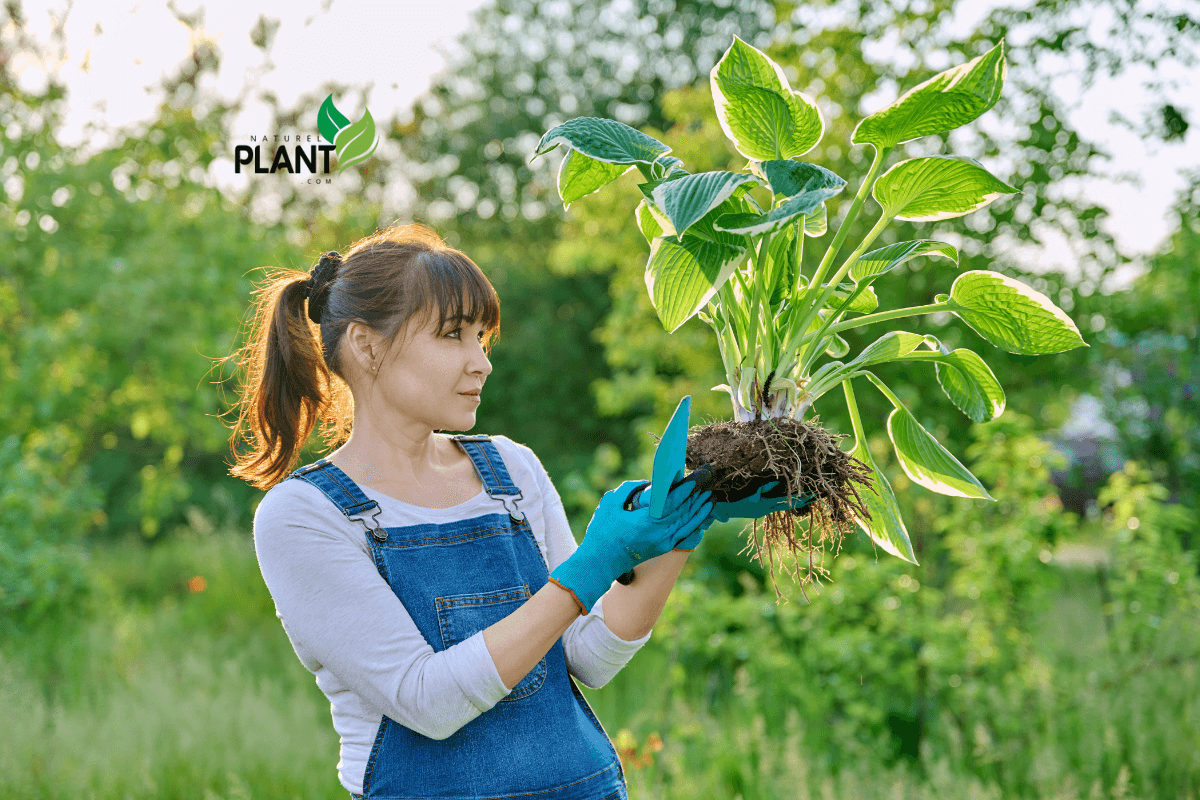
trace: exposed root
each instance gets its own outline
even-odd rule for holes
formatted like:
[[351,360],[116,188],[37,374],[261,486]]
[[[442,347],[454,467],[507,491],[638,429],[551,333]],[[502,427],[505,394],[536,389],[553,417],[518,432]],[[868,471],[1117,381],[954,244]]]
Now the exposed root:
[[[855,518],[871,519],[855,484],[874,490],[870,467],[839,448],[838,441],[848,434],[831,434],[817,424],[817,418],[805,420],[759,418],[748,422],[721,421],[692,428],[688,435],[686,465],[691,471],[706,463],[712,468],[713,481],[709,486],[715,501],[728,501],[746,498],[767,481],[776,480],[782,484],[766,494],[769,498],[786,496],[799,500],[813,493],[817,498],[804,508],[784,510],[763,517],[761,541],[757,519],[743,531],[749,541],[742,553],[753,551],[752,558],[769,572],[778,601],[787,601],[777,584],[774,572],[777,549],[780,566],[797,581],[807,602],[806,584],[815,581],[818,585],[830,575],[823,565],[826,542],[834,545],[836,555],[845,536],[855,530]],[[807,572],[802,578],[797,574],[802,555],[807,562]],[[820,558],[814,561],[814,553],[820,551]]]

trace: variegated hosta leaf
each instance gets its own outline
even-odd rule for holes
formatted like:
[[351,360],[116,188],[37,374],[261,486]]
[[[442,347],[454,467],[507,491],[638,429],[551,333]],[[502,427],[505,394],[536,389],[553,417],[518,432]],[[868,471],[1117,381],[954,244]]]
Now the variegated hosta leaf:
[[846,372],[853,372],[875,364],[888,362],[902,358],[915,351],[925,339],[924,335],[900,331],[895,331],[885,334],[875,341],[865,347],[855,359],[846,365]]
[[666,331],[673,332],[708,302],[749,254],[748,242],[745,237],[712,229],[711,218],[706,218],[698,223],[678,241],[671,237],[659,237],[652,242],[645,278],[652,303]]
[[789,226],[774,235],[769,243],[768,254],[771,270],[767,284],[770,289],[769,305],[777,309],[785,297],[790,296],[796,280],[795,263],[795,236],[793,228]]
[[891,104],[860,121],[850,138],[853,144],[871,143],[881,150],[922,136],[949,131],[975,119],[997,103],[1006,72],[1003,40],[986,53],[966,63],[944,71],[908,91]]
[[835,173],[816,164],[785,159],[759,162],[751,162],[753,171],[762,176],[775,194],[793,197],[808,191],[832,188],[843,189],[847,182]]
[[717,229],[749,235],[759,236],[775,232],[795,221],[797,217],[815,214],[817,209],[827,200],[842,190],[845,185],[844,181],[840,186],[828,187],[806,190],[790,198],[765,214],[742,214],[728,215],[719,219],[716,223]]
[[895,409],[888,419],[888,431],[901,467],[913,482],[938,493],[950,496],[994,500],[978,480],[924,428],[904,405],[883,383],[877,376],[869,372],[865,374],[888,397]]
[[[873,287],[867,286],[854,299],[845,311],[846,313],[867,314],[875,311],[878,307],[878,300]],[[840,284],[830,296],[827,306],[831,309],[839,309],[842,302],[854,292],[856,286],[851,283]],[[822,286],[827,287],[828,283]]]
[[682,160],[672,156],[660,156],[652,166],[652,174],[657,179],[662,179],[676,172],[686,174],[686,170],[682,166]]
[[974,270],[960,274],[952,286],[950,296],[938,295],[934,302],[945,303],[946,311],[952,311],[991,344],[1014,354],[1033,355],[1057,353],[1086,345],[1073,321],[1045,295],[1021,282],[1000,273],[986,270]]
[[917,240],[895,243],[864,254],[855,262],[848,275],[856,284],[866,279],[872,279],[887,272],[905,262],[920,256],[941,256],[958,263],[958,250],[951,245],[931,240]]
[[628,164],[614,164],[595,160],[577,151],[570,150],[562,161],[558,175],[558,187],[565,209],[576,200],[596,191],[619,177],[633,166]]
[[867,346],[851,361],[838,368],[836,375],[830,376],[835,382],[830,385],[836,385],[836,381],[872,365],[904,359],[916,350],[926,338],[924,335],[900,331],[893,331],[885,334]]
[[1018,193],[1018,190],[999,180],[973,160],[954,156],[930,156],[903,161],[893,166],[878,178],[871,192],[887,216],[902,220],[933,221],[965,215],[987,205],[1001,195]]
[[[665,219],[661,221],[649,203],[644,200],[635,208],[635,217],[639,228],[648,242],[652,244],[654,239],[665,234],[674,236],[674,231],[665,230],[662,223]],[[670,221],[666,221],[668,226]]]
[[579,117],[560,124],[544,134],[535,151],[535,156],[543,154],[559,144],[563,144],[595,160],[617,164],[653,163],[660,156],[670,152],[671,148],[634,128],[614,120],[601,118]]
[[813,213],[806,216],[804,223],[804,230],[806,235],[811,236],[820,236],[825,234],[827,230],[827,214],[826,207],[823,203]]
[[648,203],[654,206],[653,190],[662,185],[668,182],[681,179],[689,174],[685,171],[679,170],[672,170],[667,176],[661,179],[653,179],[637,184],[639,190]]
[[952,351],[933,336],[925,336],[926,344],[940,355],[935,362],[936,376],[944,392],[961,411],[975,422],[988,422],[1000,416],[1005,408],[1006,400],[1002,387],[986,363],[974,352],[966,348],[959,348]]
[[824,125],[816,104],[803,93],[792,91],[783,70],[763,52],[746,43],[735,35],[733,43],[710,72],[710,83],[719,124],[740,154],[751,160],[785,159],[799,156],[811,150],[823,135]]
[[650,195],[655,206],[667,216],[677,234],[683,234],[688,228],[733,195],[740,186],[757,184],[757,179],[751,174],[717,171],[696,174],[662,182],[650,190]]
[[[870,515],[870,519],[865,519],[854,513],[852,518],[876,544],[887,552],[913,564],[918,564],[893,491],[890,484],[872,457],[866,439],[865,433],[856,427],[854,448],[849,454],[871,467],[872,488],[856,487],[860,499]],[[853,404],[853,395],[849,380],[843,384],[848,404]]]

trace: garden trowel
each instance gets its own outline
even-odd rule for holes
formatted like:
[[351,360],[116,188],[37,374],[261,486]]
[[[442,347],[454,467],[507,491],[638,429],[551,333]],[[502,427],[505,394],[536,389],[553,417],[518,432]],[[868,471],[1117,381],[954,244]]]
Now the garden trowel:
[[682,399],[666,427],[657,447],[653,462],[651,483],[635,488],[625,502],[626,511],[649,506],[651,518],[660,519],[664,516],[667,498],[670,491],[685,482],[692,481],[698,483],[693,492],[703,491],[710,475],[707,465],[684,477],[686,453],[690,416],[690,394]]
[[[664,516],[667,498],[670,491],[686,482],[692,481],[696,483],[692,493],[704,491],[711,481],[711,470],[708,464],[702,465],[685,477],[684,473],[690,416],[690,394],[680,401],[659,442],[653,462],[651,483],[636,487],[625,501],[624,509],[631,510],[648,506],[651,517],[659,520]],[[633,580],[633,570],[618,577],[619,582],[626,586]]]

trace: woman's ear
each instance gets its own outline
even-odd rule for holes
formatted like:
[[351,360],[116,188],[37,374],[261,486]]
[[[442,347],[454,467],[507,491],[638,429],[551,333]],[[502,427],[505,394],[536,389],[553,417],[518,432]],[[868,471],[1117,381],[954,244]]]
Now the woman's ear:
[[351,356],[362,371],[369,374],[377,364],[376,357],[380,342],[379,335],[369,327],[359,322],[351,322],[347,328],[345,337]]

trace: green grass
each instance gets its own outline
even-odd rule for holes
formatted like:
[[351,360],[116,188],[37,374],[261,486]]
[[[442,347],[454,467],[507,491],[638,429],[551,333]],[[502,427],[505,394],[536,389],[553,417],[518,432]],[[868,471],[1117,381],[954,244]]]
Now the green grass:
[[[312,678],[299,664],[277,619],[247,538],[226,536],[204,540],[187,537],[147,553],[135,542],[93,555],[92,564],[107,579],[107,592],[95,601],[92,620],[68,621],[19,637],[0,657],[0,716],[7,722],[0,731],[0,796],[7,798],[306,798],[345,795],[336,778],[338,739],[332,728],[328,704]],[[186,580],[200,574],[208,583],[202,593],[189,591]]]
[[[336,776],[338,748],[327,701],[298,661],[275,615],[247,536],[185,534],[149,552],[136,541],[96,551],[90,560],[102,590],[78,616],[16,635],[0,655],[0,798],[344,798]],[[609,685],[600,690],[581,689],[623,753],[632,798],[765,798],[1005,798],[994,771],[978,774],[962,769],[962,751],[976,745],[941,734],[923,741],[920,761],[884,766],[866,745],[837,765],[806,745],[811,732],[829,724],[793,707],[767,716],[773,692],[735,676],[731,700],[717,704],[701,691],[686,691],[668,636],[657,635]],[[1052,608],[1036,625],[1039,657],[1048,665],[1042,706],[1029,710],[1028,743],[1039,755],[1035,764],[1037,797],[1067,800],[1132,797],[1131,778],[1168,760],[1178,772],[1163,785],[1185,785],[1200,772],[1195,662],[1141,669],[1106,690],[1097,681],[1109,653],[1095,580],[1083,573],[1066,573]],[[189,590],[188,580],[198,575],[206,580],[203,592]],[[1169,634],[1193,638],[1200,636],[1193,628]],[[661,750],[647,747],[653,736],[662,739]],[[1194,800],[1198,794],[1158,795]]]

